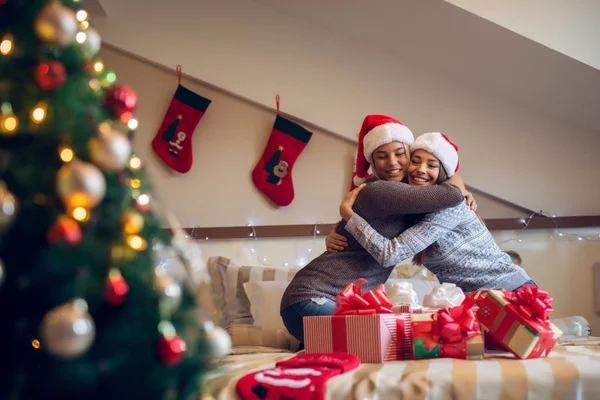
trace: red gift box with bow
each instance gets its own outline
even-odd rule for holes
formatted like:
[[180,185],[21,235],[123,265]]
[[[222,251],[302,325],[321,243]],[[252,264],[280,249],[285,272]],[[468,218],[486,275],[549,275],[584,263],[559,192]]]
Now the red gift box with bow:
[[434,358],[452,358],[472,360],[482,359],[484,350],[483,340],[478,321],[471,307],[461,305],[461,306],[440,310],[435,313],[411,314],[412,344],[415,359]]
[[534,285],[526,285],[512,292],[501,290],[490,290],[480,299],[477,314],[478,320],[488,333],[506,349],[519,358],[526,359],[544,357],[553,349],[562,334],[560,330],[548,320],[552,312],[552,299],[546,291]]
[[[303,318],[305,353],[334,352],[347,352],[358,356],[363,363],[380,363],[386,361],[408,359],[412,358],[412,349],[410,345],[410,314],[392,314],[392,307],[385,292],[384,285],[380,285],[373,290],[366,291],[362,288],[368,283],[365,279],[360,279],[356,282],[348,284],[336,298],[336,306],[333,316],[312,316]],[[411,308],[408,304],[403,311],[410,312]]]

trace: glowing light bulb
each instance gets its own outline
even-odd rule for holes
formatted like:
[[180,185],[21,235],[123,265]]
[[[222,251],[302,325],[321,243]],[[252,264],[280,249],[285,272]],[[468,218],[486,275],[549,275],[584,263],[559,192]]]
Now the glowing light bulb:
[[41,102],[32,110],[31,117],[34,123],[40,123],[44,121],[46,117],[46,112],[47,106],[45,103]]
[[31,342],[32,347],[35,349],[39,349],[41,346],[40,342],[38,341],[40,340],[35,339],[34,338]]
[[132,156],[130,159],[129,164],[132,169],[139,169],[141,166],[141,160],[140,158],[136,156]]
[[99,61],[94,64],[94,70],[99,73],[103,71],[104,67],[104,64],[100,61]]
[[133,250],[140,251],[145,249],[146,247],[146,243],[144,239],[137,235],[131,235],[127,237],[127,243]]
[[0,44],[0,54],[5,55],[5,56],[10,54],[13,50],[13,43],[12,39],[9,35],[5,35]]
[[148,205],[150,201],[150,199],[149,195],[145,194],[143,194],[139,196],[137,200],[137,203],[144,206],[144,205]]
[[8,133],[11,133],[15,131],[18,125],[18,121],[16,117],[14,116],[10,116],[6,118],[5,118],[2,123],[2,129]]
[[85,208],[81,207],[77,207],[72,211],[72,215],[74,219],[81,222],[87,220],[89,215],[87,210]]
[[578,240],[581,241],[584,239],[582,237],[578,237]]
[[127,125],[130,130],[134,130],[137,129],[138,125],[138,121],[134,118],[131,118],[127,123]]
[[78,32],[76,35],[75,40],[76,38],[77,43],[82,44],[87,40],[87,36],[85,32]]
[[74,154],[72,149],[67,147],[64,147],[60,149],[59,154],[60,157],[63,162],[69,162],[73,160]]
[[117,78],[115,73],[111,71],[107,73],[105,79],[106,77],[107,82],[112,84],[113,83],[115,82]]
[[209,238],[207,237],[205,237],[205,240],[209,240]]
[[130,184],[131,187],[135,189],[140,188],[141,184],[141,181],[138,179],[131,179]]
[[80,25],[82,29],[83,30],[87,30],[89,27],[89,22],[87,21],[82,21],[80,24]]
[[83,21],[87,20],[88,17],[88,13],[84,10],[80,10],[76,13],[76,17],[79,22],[83,22]]

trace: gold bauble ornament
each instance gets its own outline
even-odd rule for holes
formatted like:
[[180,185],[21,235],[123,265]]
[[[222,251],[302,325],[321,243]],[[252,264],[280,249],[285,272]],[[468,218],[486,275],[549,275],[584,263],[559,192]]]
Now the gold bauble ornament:
[[35,30],[37,35],[42,41],[56,44],[64,46],[74,42],[78,29],[78,24],[75,13],[70,9],[64,6],[57,1],[52,1],[45,7],[41,11],[35,21]]
[[139,213],[133,210],[129,210],[122,215],[121,222],[123,227],[123,231],[127,234],[138,234],[143,228],[144,224],[144,220],[143,216]]
[[76,159],[71,162],[64,165],[58,170],[56,181],[57,191],[66,208],[70,210],[79,207],[90,209],[94,207],[104,198],[106,191],[106,183],[104,175],[97,167],[92,164]]
[[102,123],[99,128],[98,136],[90,139],[88,144],[92,161],[106,171],[113,172],[117,172],[123,170],[128,164],[132,151],[131,143],[126,135],[114,129],[107,123]]
[[11,225],[14,219],[17,212],[17,200],[13,194],[8,190],[4,181],[0,181],[0,234]]

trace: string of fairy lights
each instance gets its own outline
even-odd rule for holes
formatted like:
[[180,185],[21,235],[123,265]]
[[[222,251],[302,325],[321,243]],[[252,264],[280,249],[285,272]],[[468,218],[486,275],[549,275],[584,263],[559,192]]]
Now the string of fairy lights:
[[[512,237],[498,242],[499,246],[509,243],[516,242],[520,243],[523,242],[522,234],[529,228],[532,221],[535,217],[541,217],[550,219],[553,226],[552,230],[558,237],[575,238],[577,242],[600,242],[600,234],[595,235],[567,232],[564,228],[560,228],[555,215],[549,213],[542,210],[538,212],[534,212],[528,216],[520,219],[522,226]],[[306,251],[306,255],[296,255],[292,258],[296,260],[294,263],[288,261],[281,263],[280,267],[291,267],[289,266],[303,267],[311,261],[313,257],[313,251],[317,237],[320,233],[318,226],[323,224],[318,221],[313,227],[310,246]],[[241,240],[251,240],[248,244],[250,253],[260,265],[267,266],[276,266],[258,250],[257,242],[260,239],[254,226],[251,222],[246,224],[249,229],[248,239]],[[195,227],[189,235],[194,238]],[[212,240],[208,237],[204,237],[204,241]],[[553,235],[550,239],[554,239]]]
[[[286,268],[294,266],[297,267],[303,267],[311,261],[313,257],[313,250],[315,247],[317,236],[321,233],[318,227],[323,222],[317,221],[314,225],[312,231],[310,248],[308,247],[305,254],[296,254],[293,258],[295,262],[286,261],[277,266]],[[275,264],[268,261],[268,258],[262,255],[257,246],[259,238],[255,228],[255,224],[250,223],[245,224],[249,229],[248,240],[252,240],[249,244],[249,249],[250,253],[256,260],[260,264],[267,267],[276,266]],[[195,232],[196,228],[193,228],[189,235],[191,238],[195,238]],[[203,241],[211,240],[207,235]]]
[[[597,237],[578,233],[567,232],[560,228],[556,220],[556,215],[551,214],[542,210],[541,211],[532,213],[526,218],[521,218],[520,223],[522,224],[522,228],[516,232],[513,236],[508,239],[498,242],[499,246],[503,244],[514,242],[522,242],[523,240],[521,237],[522,233],[526,231],[534,217],[542,217],[550,219],[553,225],[553,230],[558,237],[566,237],[575,238],[579,242],[600,242],[600,233]],[[552,235],[550,239],[554,239]]]

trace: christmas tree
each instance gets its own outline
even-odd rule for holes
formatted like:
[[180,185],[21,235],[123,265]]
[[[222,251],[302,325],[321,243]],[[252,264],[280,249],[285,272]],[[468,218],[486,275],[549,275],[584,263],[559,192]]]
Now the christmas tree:
[[176,131],[180,121],[181,121],[182,117],[183,116],[179,115],[178,118],[173,121],[167,128],[163,133],[162,138],[165,141],[170,142],[174,137],[176,133]]
[[[116,76],[99,61],[100,39],[77,0],[0,0],[0,325],[0,399],[187,399],[198,394],[201,375],[216,357],[227,351],[229,337],[204,317],[190,282],[186,254],[189,249],[179,230],[174,234],[161,228],[153,194],[140,159],[132,153],[131,139],[138,122],[134,119],[137,97],[129,87],[116,83]],[[163,268],[157,248],[173,249],[185,267],[183,273]]]

